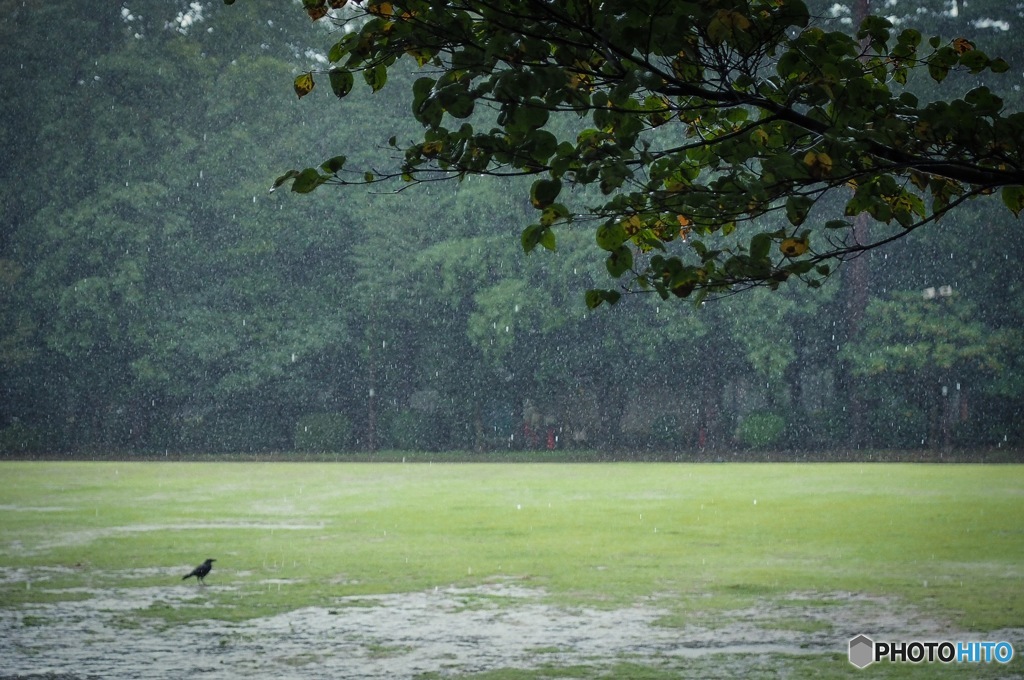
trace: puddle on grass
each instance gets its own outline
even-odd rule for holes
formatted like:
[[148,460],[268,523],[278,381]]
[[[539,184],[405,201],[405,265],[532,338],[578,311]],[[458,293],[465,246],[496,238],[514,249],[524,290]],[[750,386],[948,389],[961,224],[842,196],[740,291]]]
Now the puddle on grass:
[[[541,665],[589,665],[599,669],[626,659],[640,663],[672,663],[719,654],[754,655],[761,660],[779,654],[845,654],[848,639],[859,633],[931,639],[948,636],[952,632],[884,599],[847,594],[798,594],[767,606],[715,615],[716,624],[667,628],[656,623],[668,613],[653,603],[616,609],[564,608],[546,603],[543,591],[507,584],[494,584],[471,588],[441,588],[424,592],[334,598],[327,606],[306,608],[240,623],[200,620],[172,627],[145,617],[125,619],[125,614],[155,606],[178,606],[203,597],[200,588],[184,586],[95,589],[84,599],[0,609],[0,677],[41,675],[51,678],[111,677],[212,678],[262,677],[398,679],[427,674],[466,674],[506,668],[532,669]],[[810,621],[811,625],[774,625],[795,620]]]

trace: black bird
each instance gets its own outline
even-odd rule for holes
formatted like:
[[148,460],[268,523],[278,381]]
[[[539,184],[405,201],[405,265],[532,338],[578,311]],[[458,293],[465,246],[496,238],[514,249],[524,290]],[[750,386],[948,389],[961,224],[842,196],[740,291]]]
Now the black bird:
[[199,583],[204,584],[204,577],[211,571],[213,562],[217,560],[213,558],[208,558],[200,565],[196,567],[188,574],[181,579],[185,580],[195,575]]

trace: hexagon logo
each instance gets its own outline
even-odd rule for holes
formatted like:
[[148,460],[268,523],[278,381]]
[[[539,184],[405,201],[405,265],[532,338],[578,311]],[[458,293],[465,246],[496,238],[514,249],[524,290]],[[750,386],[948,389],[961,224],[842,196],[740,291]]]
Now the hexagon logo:
[[874,644],[873,640],[865,635],[861,634],[849,640],[849,649],[848,656],[850,663],[857,667],[862,669],[871,664],[874,660]]

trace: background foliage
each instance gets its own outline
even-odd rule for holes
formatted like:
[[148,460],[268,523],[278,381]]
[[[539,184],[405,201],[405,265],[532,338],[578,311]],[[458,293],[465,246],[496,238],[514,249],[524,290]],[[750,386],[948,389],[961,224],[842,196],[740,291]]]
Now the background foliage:
[[[575,447],[674,449],[1018,446],[1024,437],[1022,249],[1018,222],[996,200],[968,203],[933,229],[923,229],[841,270],[816,291],[790,284],[775,292],[753,291],[695,307],[632,295],[612,309],[587,310],[581,291],[608,285],[603,255],[589,227],[559,231],[557,251],[522,255],[521,228],[536,219],[528,181],[467,179],[457,185],[421,185],[397,194],[325,191],[302,197],[267,190],[281,171],[326,156],[344,139],[351,164],[371,167],[396,153],[387,140],[413,138],[419,125],[408,115],[415,64],[395,88],[357,88],[340,104],[326,87],[299,101],[289,84],[325,57],[315,51],[332,40],[298,10],[265,0],[235,4],[135,0],[106,7],[39,1],[0,2],[0,36],[10,56],[0,62],[5,97],[0,106],[0,273],[0,446],[5,451],[246,451],[311,449]],[[957,16],[939,2],[885,9],[910,14],[923,30],[967,37],[1011,65],[1002,97],[1017,107],[1023,54],[1010,37],[1022,21],[1019,11],[995,2],[974,2]],[[843,7],[814,8],[821,21],[843,27]],[[921,82],[921,99],[943,95]],[[55,44],[64,46],[64,59],[52,59]]]

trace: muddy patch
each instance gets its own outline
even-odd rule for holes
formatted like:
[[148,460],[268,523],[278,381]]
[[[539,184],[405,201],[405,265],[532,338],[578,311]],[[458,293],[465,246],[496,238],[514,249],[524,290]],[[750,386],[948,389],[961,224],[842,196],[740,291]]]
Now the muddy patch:
[[705,621],[695,612],[693,622],[674,627],[661,625],[669,614],[662,599],[619,609],[567,608],[550,605],[540,590],[508,584],[494,584],[472,588],[440,588],[424,592],[333,599],[328,606],[306,608],[237,624],[205,619],[172,627],[145,617],[124,616],[149,607],[193,604],[203,595],[196,587],[130,587],[75,593],[77,600],[0,609],[0,678],[23,675],[86,677],[236,678],[249,674],[254,677],[357,678],[411,678],[430,673],[447,676],[506,668],[534,668],[544,665],[589,665],[598,670],[620,661],[674,665],[715,655],[748,655],[761,660],[779,655],[845,654],[848,638],[862,632],[897,638],[935,638],[959,635],[938,622],[918,616],[888,600],[847,593],[801,594],[744,610],[717,614]]

